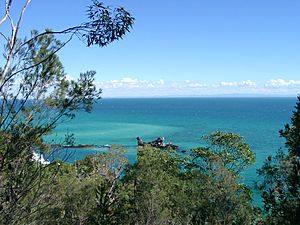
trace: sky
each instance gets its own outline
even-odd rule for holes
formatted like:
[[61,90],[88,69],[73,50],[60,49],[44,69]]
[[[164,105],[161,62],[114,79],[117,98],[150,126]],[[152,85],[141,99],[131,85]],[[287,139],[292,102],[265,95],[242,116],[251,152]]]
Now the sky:
[[[203,96],[296,96],[300,91],[300,0],[187,0],[183,1],[173,0],[143,0],[112,0],[103,2],[107,5],[113,6],[124,6],[135,18],[135,23],[132,30],[122,40],[115,42],[104,48],[88,47],[79,40],[75,39],[61,51],[59,55],[69,79],[76,79],[80,73],[89,70],[97,71],[96,80],[97,86],[103,89],[103,97],[170,97]],[[32,0],[26,12],[21,26],[20,37],[29,36],[30,30],[35,29],[41,30],[48,28],[55,30],[61,30],[81,23],[86,21],[86,10],[91,1],[87,0],[58,0],[44,1]],[[25,0],[14,0],[13,7],[13,15],[16,16]],[[3,15],[4,4],[2,4],[0,10]],[[2,47],[5,40],[0,39]],[[8,31],[4,25],[2,31]]]

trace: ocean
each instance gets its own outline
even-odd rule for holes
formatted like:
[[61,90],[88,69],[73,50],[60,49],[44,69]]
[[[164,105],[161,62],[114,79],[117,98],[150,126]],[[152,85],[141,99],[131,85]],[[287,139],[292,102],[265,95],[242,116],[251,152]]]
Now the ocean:
[[[94,110],[90,113],[79,112],[73,120],[65,122],[59,125],[51,136],[51,140],[57,143],[62,141],[66,133],[74,133],[75,137],[75,144],[84,144],[107,145],[115,144],[123,146],[129,150],[127,156],[130,162],[136,161],[136,137],[142,137],[144,141],[150,141],[160,137],[165,137],[165,142],[171,142],[181,147],[181,149],[189,149],[205,145],[201,137],[214,131],[225,131],[237,133],[243,136],[256,155],[256,163],[245,172],[243,182],[252,187],[257,178],[256,171],[262,164],[265,158],[269,155],[274,155],[279,148],[284,147],[284,139],[280,138],[278,131],[284,127],[284,124],[289,122],[296,102],[296,97],[294,98],[162,98],[102,99],[94,105]],[[98,151],[103,151],[103,149],[67,149],[68,155],[68,161],[72,161],[84,158],[88,154],[93,154]],[[65,151],[62,155],[66,155]]]

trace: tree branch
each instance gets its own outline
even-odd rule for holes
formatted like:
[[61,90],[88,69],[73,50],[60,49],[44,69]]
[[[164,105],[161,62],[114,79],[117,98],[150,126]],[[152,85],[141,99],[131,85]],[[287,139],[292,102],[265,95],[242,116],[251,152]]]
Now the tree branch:
[[0,87],[0,91],[2,91],[3,86],[12,78],[19,73],[33,68],[39,65],[44,62],[45,62],[54,55],[60,50],[68,43],[70,42],[73,36],[72,34],[71,37],[58,48],[45,58],[42,60],[33,65],[23,68],[13,73],[8,77],[4,80]]
[[1,32],[0,31],[0,36],[2,36],[5,40],[6,41],[8,42],[8,38]]
[[10,11],[11,3],[12,5],[12,0],[6,0],[5,6],[6,10],[5,9],[5,14],[1,20],[0,23],[0,25],[6,20],[9,15]]
[[[13,50],[16,44],[18,31],[21,23],[22,19],[27,7],[31,0],[27,0],[21,12],[16,26],[13,25],[13,22],[11,18],[12,33],[12,37],[10,43],[9,42],[10,47],[9,52],[6,63],[4,67],[4,69],[0,77],[0,83],[2,83],[6,76],[9,70],[11,63],[11,61],[14,55]],[[2,89],[2,84],[0,90],[1,91]],[[10,1],[11,3],[11,0],[7,0]],[[8,15],[10,18],[9,14]]]

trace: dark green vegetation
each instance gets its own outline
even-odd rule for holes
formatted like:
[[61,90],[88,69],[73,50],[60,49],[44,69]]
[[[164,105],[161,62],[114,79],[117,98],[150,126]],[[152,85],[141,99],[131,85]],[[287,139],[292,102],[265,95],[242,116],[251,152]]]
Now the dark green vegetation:
[[[106,153],[102,153],[96,156],[89,156],[84,159],[73,164],[68,164],[61,161],[57,161],[43,168],[38,180],[39,184],[34,185],[31,189],[18,204],[17,212],[11,215],[8,208],[2,208],[2,221],[9,221],[15,224],[225,224],[250,224],[255,221],[254,210],[251,205],[251,193],[249,189],[239,182],[241,168],[249,165],[253,162],[254,156],[238,134],[216,132],[206,137],[208,141],[208,147],[193,150],[191,156],[182,155],[171,149],[161,150],[147,146],[138,148],[137,163],[130,166],[124,156],[125,150],[115,147]],[[35,169],[42,166],[37,162],[31,161],[29,168]],[[5,218],[10,214],[12,218]],[[23,217],[16,217],[16,215],[23,215]],[[242,145],[245,150],[240,150]],[[227,157],[224,161],[224,153]]]
[[288,151],[286,155],[282,150],[278,151],[275,157],[268,156],[262,168],[258,172],[262,179],[258,184],[259,188],[261,189],[264,202],[264,209],[267,214],[266,219],[266,224],[300,224],[300,96],[298,96],[298,100],[290,124],[286,124],[283,130],[280,130],[280,136],[286,139],[285,145]]
[[[0,72],[0,224],[14,225],[33,224],[134,224],[138,225],[151,224],[288,224],[299,224],[299,189],[300,96],[290,124],[280,131],[280,135],[286,139],[287,155],[281,151],[274,157],[269,156],[259,173],[261,179],[258,183],[264,202],[264,208],[262,212],[251,205],[252,191],[241,182],[242,172],[255,161],[255,156],[241,136],[232,133],[216,132],[204,137],[208,145],[193,149],[189,154],[181,154],[171,149],[157,149],[146,145],[137,149],[137,162],[133,165],[129,165],[124,155],[126,151],[119,147],[113,147],[107,152],[70,164],[58,160],[47,165],[33,159],[33,151],[50,154],[56,150],[42,140],[64,119],[72,119],[78,110],[91,111],[94,100],[100,97],[101,90],[97,90],[94,84],[94,71],[83,72],[77,81],[68,81],[61,63],[56,53],[70,41],[74,35],[86,41],[87,46],[94,45],[104,46],[123,37],[130,29],[134,19],[122,8],[111,9],[95,0],[88,9],[88,22],[62,31],[47,30],[41,34],[34,30],[29,39],[22,40],[17,38],[20,23],[29,1],[27,1],[16,25],[11,24],[11,37],[1,33],[1,37],[7,41],[4,52],[5,62]],[[7,15],[0,21],[0,25],[9,17],[12,0],[7,0]],[[66,42],[61,42],[55,37],[62,34],[69,37]],[[73,143],[73,135],[66,136],[65,145]]]
[[[41,33],[32,30],[30,38],[20,39],[18,35],[23,16],[31,0],[26,0],[21,12],[17,15],[12,12],[14,0],[5,0],[6,11],[4,17],[0,21],[0,25],[6,25],[11,29],[6,33],[0,31],[1,43],[5,43],[3,53],[4,61],[1,60],[0,71],[0,224],[40,224],[47,223],[40,220],[41,212],[52,212],[43,216],[46,222],[50,218],[55,220],[63,210],[60,206],[59,201],[67,207],[73,208],[69,188],[76,187],[75,189],[88,191],[89,181],[80,186],[80,181],[69,183],[68,176],[73,177],[70,164],[59,167],[57,163],[46,166],[33,160],[33,151],[50,153],[55,150],[44,143],[43,138],[48,134],[60,123],[67,119],[73,118],[76,111],[81,110],[90,112],[94,101],[100,98],[101,90],[97,90],[94,83],[94,70],[81,73],[77,81],[67,81],[63,66],[56,54],[75,36],[85,41],[87,46],[96,45],[102,47],[122,38],[131,28],[134,20],[128,12],[122,8],[110,8],[95,0],[88,8],[87,13],[88,17],[86,22],[74,27],[68,28],[62,31],[53,31],[48,29]],[[72,217],[74,213],[66,208],[66,216]],[[64,43],[58,40],[56,35],[64,35]],[[78,201],[73,203],[79,205],[83,205],[78,196]],[[72,137],[67,137],[66,142],[72,141]],[[18,18],[15,22],[13,18]]]

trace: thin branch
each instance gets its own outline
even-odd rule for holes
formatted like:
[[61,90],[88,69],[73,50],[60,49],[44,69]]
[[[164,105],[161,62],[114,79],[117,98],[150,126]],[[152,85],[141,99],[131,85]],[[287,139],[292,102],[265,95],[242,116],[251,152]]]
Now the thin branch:
[[[4,69],[0,77],[0,83],[2,83],[6,76],[9,70],[11,64],[11,60],[12,60],[14,53],[13,55],[13,50],[15,46],[17,38],[18,31],[21,23],[22,19],[27,7],[31,0],[27,0],[20,14],[19,19],[15,28],[13,24],[12,25],[12,36],[11,40],[9,44],[10,44],[10,48],[6,63],[4,67]],[[0,89],[1,92],[3,86],[3,84]],[[8,16],[10,17],[9,14]]]
[[9,14],[8,16],[12,30],[13,32],[15,30],[15,26],[12,18]]
[[122,172],[123,166],[124,165],[122,161],[121,161],[117,169],[117,171],[115,175],[111,184],[111,186],[109,190],[108,195],[110,200],[113,200],[112,195],[113,197],[113,191],[114,191],[117,184],[117,180],[118,181],[120,177]]
[[8,42],[8,38],[1,32],[0,31],[0,36],[2,36],[5,40],[6,41]]
[[6,8],[4,17],[1,19],[0,24],[1,25],[7,18],[9,16],[11,4],[12,4],[12,0],[6,0],[6,5],[5,3],[6,7],[5,5]]
[[31,42],[32,41],[42,36],[47,35],[52,35],[67,34],[72,33],[72,37],[76,32],[78,32],[79,29],[83,29],[81,24],[80,26],[76,26],[69,28],[66,29],[61,31],[55,31],[47,30],[41,33],[40,33],[33,37],[23,43],[22,44],[16,51],[17,52],[24,46]]
[[1,121],[0,127],[2,127],[11,113],[12,112],[15,105],[17,99],[20,93],[22,88],[21,85],[20,85],[16,95],[15,96],[10,106],[6,116],[5,115],[5,119],[2,120],[4,121]]
[[26,70],[32,69],[33,68],[48,60],[50,58],[60,50],[68,43],[70,42],[73,36],[73,35],[72,33],[71,37],[58,48],[54,51],[48,56],[42,60],[33,65],[23,68],[13,73],[8,77],[5,79],[1,85],[0,90],[1,91],[6,82],[7,82],[13,77],[17,74]]
[[19,19],[17,23],[16,30],[16,35],[18,31],[19,30],[20,24],[22,20],[24,14],[26,10],[26,9],[28,6],[31,0],[27,0],[23,8],[19,17]]
[[[13,117],[12,117],[7,125],[4,129],[5,132],[13,122],[14,126],[17,122],[18,121],[14,121],[15,119],[23,108],[29,98],[31,94],[34,90],[36,87],[36,85],[38,81],[39,77],[36,77],[35,81],[32,87],[31,86],[31,90],[29,91],[24,99],[24,100],[18,110],[14,113]],[[7,115],[6,119],[4,121],[7,119],[10,114],[10,111]]]

